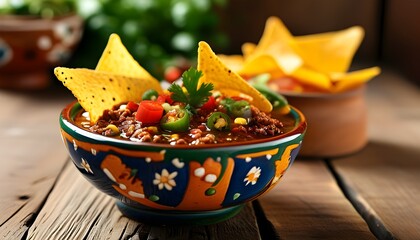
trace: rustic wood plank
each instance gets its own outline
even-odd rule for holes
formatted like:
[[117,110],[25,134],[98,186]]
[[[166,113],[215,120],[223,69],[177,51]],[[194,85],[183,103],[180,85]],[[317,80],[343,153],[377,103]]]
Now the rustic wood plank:
[[368,88],[369,126],[369,136],[370,142],[364,150],[348,157],[334,160],[331,163],[349,197],[367,221],[378,238],[385,239],[395,238],[400,239],[420,239],[420,139],[420,90],[399,76],[390,72],[385,72],[381,77],[373,82]]
[[344,196],[341,191],[334,178],[323,161],[314,159],[310,160],[302,160],[298,159],[292,166],[286,174],[282,182],[268,193],[259,199],[260,206],[264,212],[267,219],[271,222],[278,233],[277,239],[374,239],[373,234],[369,231],[368,226]]
[[67,95],[48,91],[53,89],[47,91],[33,92],[17,92],[0,90],[0,107],[2,111],[0,121],[0,210],[0,238],[9,239],[18,239],[23,237],[45,199],[48,195],[66,159],[66,154],[59,135],[58,118],[59,112],[70,99]]
[[243,211],[233,218],[221,223],[205,226],[149,226],[145,224],[133,221],[123,216],[116,207],[114,203],[114,199],[100,192],[95,188],[85,179],[80,174],[70,162],[66,166],[49,197],[30,229],[28,233],[28,239],[126,239],[130,238],[137,239],[157,239],[161,240],[168,239],[226,239],[227,237],[235,239],[260,239],[258,228],[251,205],[247,205]]
[[241,212],[236,216],[223,222],[206,226],[174,226],[152,227],[148,240],[156,239],[163,240],[185,240],[189,239],[194,240],[223,240],[228,239],[255,240],[261,239],[254,212],[251,204],[247,204]]
[[64,170],[45,204],[28,232],[28,239],[117,239],[135,235],[138,224],[122,216],[116,207],[112,198],[106,195],[101,193],[95,188],[85,179],[77,171],[69,160]]
[[211,225],[207,227],[208,239],[215,240],[224,240],[228,238],[232,239],[255,240],[262,239],[259,232],[259,228],[257,225],[255,214],[251,204],[247,204],[241,212],[236,216],[222,223]]

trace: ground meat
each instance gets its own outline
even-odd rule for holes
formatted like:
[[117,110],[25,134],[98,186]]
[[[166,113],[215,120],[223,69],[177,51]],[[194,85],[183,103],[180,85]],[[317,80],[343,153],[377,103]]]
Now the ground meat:
[[252,117],[249,122],[246,129],[248,132],[252,132],[258,134],[268,136],[272,136],[277,135],[283,133],[283,124],[280,120],[272,118],[268,115],[255,107],[251,106]]
[[[227,112],[222,106],[212,111],[198,111],[192,118],[190,122],[190,130],[185,133],[172,133],[162,131],[159,126],[142,126],[141,122],[135,120],[135,113],[125,108],[109,110],[105,111],[103,115],[95,125],[89,127],[90,131],[107,136],[118,136],[122,138],[140,142],[168,143],[174,145],[193,145],[223,143],[237,141],[248,141],[257,138],[261,138],[265,136],[273,136],[283,133],[284,129],[283,123],[280,120],[272,118],[267,114],[251,106],[252,117],[248,121],[248,125],[232,124],[230,131],[212,131],[207,127],[205,123],[210,115],[215,111]],[[110,127],[111,124],[116,127]],[[114,131],[118,128],[117,132]]]

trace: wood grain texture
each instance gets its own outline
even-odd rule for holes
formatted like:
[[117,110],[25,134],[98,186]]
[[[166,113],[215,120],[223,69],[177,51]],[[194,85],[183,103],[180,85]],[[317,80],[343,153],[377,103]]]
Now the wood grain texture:
[[123,216],[114,204],[114,199],[100,192],[78,173],[74,166],[70,163],[68,163],[56,184],[48,199],[28,232],[28,239],[144,239],[157,239],[161,240],[168,239],[224,239],[228,236],[233,239],[243,239],[248,240],[260,239],[258,226],[251,205],[247,205],[238,215],[224,222],[206,226],[153,226],[133,221]]
[[0,90],[0,107],[1,111],[0,124],[0,229],[0,238],[7,239],[19,239],[23,237],[49,193],[66,159],[66,153],[59,136],[58,117],[60,110],[70,100],[65,95],[55,94],[46,94],[49,92],[12,92]]
[[277,187],[259,199],[260,204],[268,220],[273,224],[279,235],[279,239],[376,239],[369,230],[367,225],[345,197],[336,183],[334,178],[322,160],[300,160],[298,159],[291,167]]
[[[399,76],[386,72],[368,88],[369,118],[369,136],[370,142],[364,150],[348,157],[331,161],[332,165],[340,179],[349,196],[361,213],[367,220],[373,232],[381,239],[395,238],[400,239],[420,239],[420,118],[420,92],[418,88],[405,81]],[[377,226],[377,222],[382,223]]]

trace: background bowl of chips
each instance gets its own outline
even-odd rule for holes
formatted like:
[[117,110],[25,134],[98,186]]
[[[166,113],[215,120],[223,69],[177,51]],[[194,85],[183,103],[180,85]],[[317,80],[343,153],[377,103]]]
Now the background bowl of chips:
[[116,204],[123,214],[135,220],[158,224],[208,224],[222,221],[233,216],[240,211],[244,204],[254,199],[273,188],[279,181],[293,162],[300,148],[306,128],[305,118],[297,109],[292,108],[291,114],[296,120],[295,127],[290,131],[281,135],[239,144],[235,143],[192,146],[173,146],[166,144],[132,142],[91,133],[76,126],[74,121],[75,117],[82,109],[79,103],[72,103],[63,110],[60,116],[61,133],[66,147],[76,168],[97,188],[107,194],[117,199]]
[[366,143],[366,125],[365,84],[380,73],[380,67],[372,67],[349,71],[354,56],[364,36],[364,29],[358,25],[337,31],[298,36],[293,36],[282,21],[276,17],[268,17],[263,34],[258,44],[246,43],[242,45],[242,55],[226,56],[221,56],[222,60],[241,75],[252,83],[259,79],[267,79],[264,83],[272,90],[286,97],[290,104],[300,109],[305,115],[308,121],[309,127],[304,144],[300,153],[302,156],[321,157],[326,157],[350,154],[362,148]]

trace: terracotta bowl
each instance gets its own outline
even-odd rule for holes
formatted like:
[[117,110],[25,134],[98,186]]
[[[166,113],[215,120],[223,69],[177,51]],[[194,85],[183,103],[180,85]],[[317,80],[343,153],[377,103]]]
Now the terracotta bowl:
[[292,114],[296,120],[296,124],[293,130],[282,135],[240,144],[233,143],[229,144],[189,146],[173,146],[165,144],[131,142],[126,140],[120,140],[92,133],[77,127],[74,123],[74,118],[82,109],[78,103],[72,103],[61,112],[60,119],[61,132],[64,143],[75,166],[95,187],[107,194],[116,198],[116,203],[121,212],[128,217],[140,221],[155,224],[209,224],[225,220],[237,214],[245,204],[271,189],[282,177],[293,162],[300,148],[306,128],[305,118],[297,109],[293,108]]
[[305,136],[305,141],[300,152],[300,156],[311,157],[336,157],[351,154],[360,150],[367,144],[367,112],[365,98],[365,87],[363,86],[347,92],[335,94],[319,93],[294,94],[292,93],[282,93],[288,100],[290,104],[301,110],[306,117],[309,126]]
[[68,60],[75,49],[81,38],[83,29],[83,20],[75,14],[51,19],[46,19],[23,16],[0,16],[0,87],[4,88],[25,89],[40,89],[48,86],[50,77],[51,67],[61,64]]

